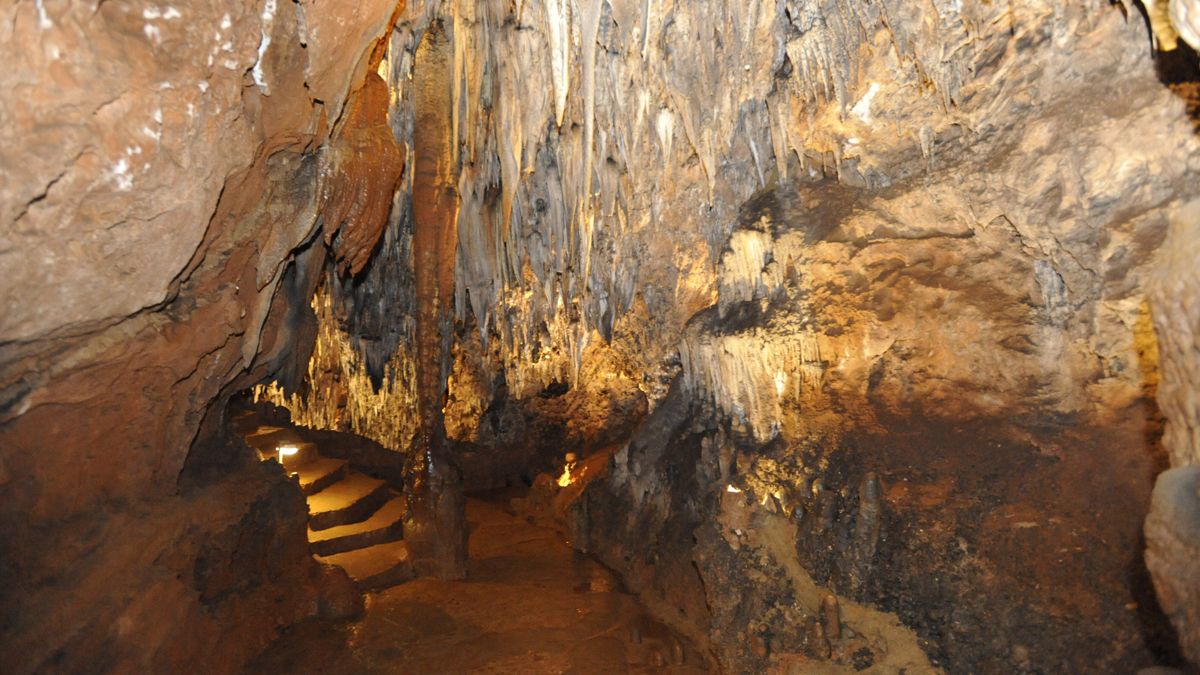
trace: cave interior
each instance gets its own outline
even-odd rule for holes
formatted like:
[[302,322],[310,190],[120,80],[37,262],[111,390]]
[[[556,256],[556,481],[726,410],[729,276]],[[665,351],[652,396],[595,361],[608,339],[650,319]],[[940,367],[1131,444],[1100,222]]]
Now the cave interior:
[[360,0],[180,0],[171,5],[42,0],[0,6],[0,166],[0,671],[8,673],[1133,673],[1163,675],[1200,671],[1200,103],[1200,4],[1193,0],[844,0]]

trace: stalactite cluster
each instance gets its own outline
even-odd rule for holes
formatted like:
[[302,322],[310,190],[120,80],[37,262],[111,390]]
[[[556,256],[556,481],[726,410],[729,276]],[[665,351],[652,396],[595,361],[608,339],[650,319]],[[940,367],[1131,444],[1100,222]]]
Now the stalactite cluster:
[[228,402],[243,390],[290,409],[295,423],[371,437],[407,463],[406,534],[420,572],[464,574],[463,487],[533,486],[521,504],[546,508],[578,546],[604,559],[653,609],[734,673],[814,668],[984,672],[1135,671],[1156,661],[1200,660],[1197,349],[1197,188],[1196,81],[1171,82],[1160,49],[1184,63],[1197,37],[1195,0],[1048,2],[1044,0],[487,0],[229,3],[161,7],[63,0],[0,7],[0,83],[8,93],[0,107],[0,201],[0,527],[11,544],[0,552],[0,670],[176,671],[210,657],[212,672],[232,672],[280,626],[327,611],[328,574],[304,550],[303,503],[289,479],[232,436]]
[[330,289],[327,285],[312,299],[312,308],[316,315],[318,328],[311,357],[307,365],[305,384],[300,390],[289,394],[276,382],[254,388],[254,399],[288,408],[294,422],[307,427],[351,432],[370,439],[398,452],[406,451],[411,447],[418,425],[415,365],[412,353],[398,350],[384,366],[381,379],[375,382],[362,356],[336,316]]

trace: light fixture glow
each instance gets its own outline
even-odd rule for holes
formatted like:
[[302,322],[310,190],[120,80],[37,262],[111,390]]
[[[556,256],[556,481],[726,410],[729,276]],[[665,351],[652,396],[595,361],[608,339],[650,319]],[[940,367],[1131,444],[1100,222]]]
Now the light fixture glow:
[[571,472],[575,465],[577,457],[574,453],[568,453],[565,458],[564,470],[562,475],[558,478],[557,482],[558,486],[564,488],[570,485],[574,482],[574,477],[572,476]]
[[277,445],[278,460],[281,465],[284,463],[284,457],[296,455],[300,449],[294,445]]

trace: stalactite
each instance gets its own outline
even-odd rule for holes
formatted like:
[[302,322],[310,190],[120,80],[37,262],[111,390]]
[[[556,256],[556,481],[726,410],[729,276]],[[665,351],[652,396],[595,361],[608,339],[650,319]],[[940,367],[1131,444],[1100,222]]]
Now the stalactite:
[[[812,115],[828,100],[845,110],[854,100],[858,70],[877,31],[892,31],[898,55],[955,99],[963,62],[925,51],[928,40],[906,33],[915,25],[937,26],[957,36],[968,30],[955,3],[938,2],[925,9],[927,21],[889,23],[890,3],[836,4],[825,10],[787,6],[798,33],[782,42],[770,37],[784,18],[776,6],[756,2],[727,6],[717,21],[700,19],[696,9],[650,2],[608,4],[594,0],[548,0],[513,8],[497,4],[455,3],[450,8],[454,27],[456,95],[453,132],[464,152],[458,187],[465,204],[458,218],[463,253],[459,297],[468,299],[482,333],[520,334],[502,324],[517,315],[534,324],[553,321],[563,295],[580,302],[569,329],[556,336],[567,372],[578,372],[578,356],[592,329],[604,329],[628,303],[613,302],[624,284],[621,257],[616,249],[596,247],[621,225],[615,204],[628,204],[635,210],[656,208],[653,195],[630,193],[626,182],[611,176],[674,174],[676,130],[695,154],[712,191],[736,145],[744,143],[757,167],[743,195],[766,184],[768,165],[781,177],[788,175],[788,155],[805,156],[813,146],[833,152],[835,168],[843,164],[840,146],[791,130],[797,109]],[[778,87],[743,73],[776,68],[790,59],[791,76]],[[773,119],[771,134],[746,135],[748,115]],[[666,167],[645,166],[649,149]],[[539,288],[533,297],[507,288]],[[488,73],[488,96],[483,96],[483,74]],[[721,241],[729,232],[712,233]]]
[[404,167],[404,155],[387,122],[390,99],[389,87],[382,78],[371,72],[345,112],[345,120],[324,154],[319,201],[319,208],[324,221],[325,240],[344,270],[353,276],[360,273],[369,260],[387,223],[394,193]]
[[356,348],[353,338],[341,329],[335,315],[332,296],[327,285],[313,298],[312,306],[318,320],[318,331],[311,358],[307,366],[306,387],[299,392],[289,393],[276,383],[256,386],[253,392],[255,401],[266,401],[289,409],[293,422],[310,428],[347,431],[369,438],[390,449],[405,451],[410,448],[419,424],[415,386],[415,355],[407,349],[397,350],[385,365],[382,381],[377,386],[368,370],[360,349]]
[[[529,396],[555,381],[575,382],[588,345],[605,340],[640,293],[650,315],[676,316],[673,308],[719,292],[722,312],[747,299],[766,300],[780,288],[786,265],[753,246],[756,235],[741,231],[730,240],[735,215],[730,208],[773,182],[825,174],[854,186],[883,187],[896,181],[894,160],[912,152],[925,158],[925,172],[940,165],[947,129],[985,129],[996,106],[981,102],[967,114],[955,110],[975,69],[1025,32],[1008,35],[993,28],[1005,21],[1027,32],[1041,26],[1062,39],[1097,9],[1099,2],[1046,17],[1042,7],[1026,2],[986,5],[939,0],[914,6],[891,0],[830,4],[753,2],[722,5],[715,13],[689,4],[641,1],[537,0],[516,5],[458,1],[409,11],[402,44],[408,52],[439,21],[452,45],[451,85],[452,176],[459,200],[454,304],[458,321],[472,316],[485,346],[497,338],[500,350],[485,350],[516,395]],[[675,344],[668,340],[639,351],[645,371],[667,371]],[[709,270],[693,283],[678,283],[672,270],[691,268],[694,251],[707,250]],[[663,223],[682,234],[669,248],[657,248],[652,230]],[[681,295],[644,290],[661,284]],[[707,183],[707,190],[686,193],[683,187]],[[986,77],[1005,82],[1003,71]]]

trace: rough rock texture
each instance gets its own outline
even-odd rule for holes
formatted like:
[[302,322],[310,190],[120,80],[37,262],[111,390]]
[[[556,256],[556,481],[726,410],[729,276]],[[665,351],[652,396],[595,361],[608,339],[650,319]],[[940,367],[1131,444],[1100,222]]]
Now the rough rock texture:
[[1190,202],[1173,220],[1166,240],[1156,259],[1156,269],[1152,283],[1152,305],[1162,363],[1162,380],[1159,390],[1159,404],[1168,421],[1164,443],[1171,454],[1172,464],[1176,466],[1200,464],[1200,395],[1195,385],[1200,379],[1200,272],[1195,264],[1194,253],[1200,245],[1200,202]]
[[1147,563],[1153,573],[1163,606],[1175,622],[1185,653],[1192,662],[1200,663],[1200,617],[1195,609],[1200,606],[1197,590],[1200,586],[1200,530],[1196,526],[1200,500],[1193,477],[1200,460],[1200,396],[1196,384],[1200,379],[1200,273],[1195,263],[1194,254],[1200,244],[1200,203],[1190,202],[1173,220],[1165,243],[1157,258],[1157,267],[1152,284],[1152,307],[1160,344],[1162,376],[1158,399],[1167,423],[1163,444],[1170,453],[1173,470],[1160,476],[1146,524]]
[[[1136,554],[1136,528],[1154,471],[1159,354],[1149,316],[1162,334],[1167,445],[1176,464],[1196,461],[1194,278],[1186,264],[1199,149],[1181,102],[1156,80],[1142,15],[1103,0],[1082,2],[559,0],[325,4],[265,2],[241,8],[215,1],[190,7],[22,3],[0,10],[7,97],[0,109],[0,162],[24,169],[0,182],[0,259],[7,273],[0,336],[0,524],[12,542],[0,562],[9,626],[41,649],[17,651],[16,671],[43,668],[102,612],[59,618],[47,594],[95,591],[95,581],[58,574],[73,558],[39,562],[71,537],[97,541],[97,560],[119,560],[139,508],[194,516],[207,493],[253,475],[241,448],[225,441],[224,397],[274,377],[287,397],[309,361],[309,389],[290,405],[399,449],[439,411],[444,381],[450,426],[486,467],[517,457],[535,467],[569,449],[598,447],[650,408],[651,418],[583,504],[598,551],[711,642],[727,668],[888,665],[976,670],[1065,670],[1149,665],[1131,625],[1154,610],[1119,574]],[[261,606],[260,597],[197,582],[179,591],[190,655]],[[177,665],[159,632],[133,655],[116,650],[112,668]],[[185,619],[209,591],[243,603],[212,625]],[[1097,564],[1050,565],[1073,527]],[[202,541],[160,559],[174,575],[222,544]],[[141,587],[152,565],[118,563],[112,589]],[[375,255],[376,241],[402,155],[408,171]],[[563,446],[505,454],[549,428]],[[327,275],[320,216],[327,242],[353,276]],[[309,303],[324,276],[318,349]],[[376,72],[388,85],[390,144],[375,103],[384,97]],[[1066,615],[1096,620],[1057,642]],[[1123,598],[1145,611],[1122,619],[1112,609]],[[958,437],[926,453],[923,444],[957,427]],[[959,450],[973,433],[1001,447]],[[1038,492],[1013,500],[1027,471]],[[923,428],[892,448],[879,437]],[[950,598],[988,594],[957,613]],[[917,574],[932,568],[956,597]],[[248,489],[225,521],[256,503]],[[829,618],[832,592],[847,630]],[[681,554],[660,562],[656,541]],[[1109,627],[1119,648],[1097,648]],[[1163,265],[1155,250],[1180,252]]]
[[[1136,422],[1097,430],[1067,426],[1045,429],[1017,427],[1007,420],[978,420],[948,426],[943,420],[891,416],[878,409],[877,429],[782,435],[763,445],[745,426],[724,419],[707,404],[690,403],[678,386],[628,443],[579,474],[588,487],[557,506],[577,544],[623,572],[626,583],[682,631],[713,646],[721,663],[732,672],[763,672],[799,661],[817,672],[849,672],[874,663],[888,672],[911,659],[952,672],[1131,672],[1159,661],[1176,662],[1173,634],[1158,610],[1146,571],[1129,560],[1136,556],[1156,458],[1130,456],[1129,447],[1142,441],[1143,428]],[[836,595],[844,625],[841,640],[812,632],[827,596]]]
[[243,662],[267,645],[278,629],[318,613],[331,618],[344,618],[345,607],[322,602],[318,608],[318,597],[336,598],[322,577],[326,574],[308,555],[307,520],[303,496],[275,465],[260,464],[230,480],[191,495],[184,508],[176,499],[144,504],[97,519],[80,519],[56,530],[57,537],[38,541],[48,547],[32,552],[13,547],[25,554],[19,579],[27,592],[8,592],[3,623],[5,647],[0,661],[6,672],[170,672],[201,664],[210,672],[237,672]]
[[[415,3],[401,18],[388,61],[398,91],[393,129],[412,135],[413,94],[403,89],[417,45],[435,18],[450,39],[454,62],[452,134],[457,138],[458,313],[481,334],[480,365],[460,362],[451,378],[472,383],[449,394],[466,408],[485,409],[495,390],[461,368],[502,371],[509,396],[526,400],[555,383],[581,384],[590,345],[604,342],[653,403],[677,371],[683,326],[725,290],[726,302],[765,298],[790,284],[808,308],[838,304],[814,322],[790,304],[791,334],[822,354],[760,355],[754,372],[809,358],[807,373],[845,371],[845,389],[863,396],[870,373],[895,406],[926,406],[950,416],[1012,408],[1073,416],[1121,409],[1153,386],[1155,364],[1143,361],[1150,336],[1142,282],[1147,264],[1166,232],[1167,215],[1189,192],[1185,176],[1197,150],[1180,106],[1153,76],[1142,26],[1106,3],[1050,8],[1037,4],[861,3],[823,10],[789,5],[703,6],[685,3],[449,4],[439,10]],[[411,309],[403,275],[384,280],[372,270],[353,294],[356,313],[368,304]],[[373,323],[351,333],[376,373],[408,349]],[[690,373],[721,378],[720,364],[697,345]],[[394,218],[392,239],[402,267],[411,225]],[[756,219],[739,219],[740,206],[765,189]],[[752,412],[767,427],[778,412],[768,400]],[[1096,81],[1108,82],[1120,95],[1101,94]],[[389,406],[397,412],[410,403],[401,394]],[[717,265],[729,255],[728,273],[718,280]],[[1176,139],[1149,149],[1146,138]]]
[[[844,599],[897,612],[933,659],[952,668],[1135,667],[1172,648],[1139,643],[1133,621],[1145,619],[1148,644],[1160,639],[1152,600],[1123,575],[1149,498],[1149,477],[1163,468],[1158,442],[1159,351],[1154,326],[1164,333],[1163,410],[1172,421],[1189,416],[1188,290],[1168,328],[1149,284],[1158,250],[1188,251],[1164,242],[1183,205],[1195,197],[1199,147],[1182,103],[1156,78],[1147,25],[1137,9],[1108,3],[980,2],[729,3],[537,0],[521,3],[411,3],[399,19],[387,59],[393,97],[392,129],[411,147],[419,132],[419,46],[435,31],[451,55],[452,186],[458,197],[454,359],[445,406],[449,428],[484,476],[524,459],[526,475],[569,450],[603,447],[596,436],[662,405],[675,375],[693,438],[656,441],[663,457],[630,456],[631,470],[612,474],[607,541],[630,549],[610,560],[669,601],[717,612],[699,623],[731,668],[761,666],[774,652],[765,636],[760,649],[721,628],[746,619],[745,608],[713,591],[771,578],[753,611],[772,612],[813,578]],[[815,538],[793,555],[759,555],[791,536],[758,515],[744,516],[775,534],[733,553],[722,520],[744,517],[712,497],[725,470],[684,479],[704,437],[713,448],[735,443],[757,461],[844,466],[836,498],[805,507],[831,510],[834,546]],[[403,377],[415,357],[412,325],[388,326],[387,315],[414,317],[413,183],[407,183],[380,258],[357,285],[334,290],[346,343],[363,354],[353,377]],[[922,485],[901,521],[935,534],[913,539],[945,554],[927,562],[915,551],[895,551],[896,565],[864,575],[865,543],[830,556],[819,552],[856,538],[856,512],[868,465]],[[855,447],[851,440],[914,428],[909,449],[946,431],[973,428],[1005,449],[993,458],[963,450],[966,461],[894,453],[964,477],[951,488]],[[989,601],[1047,592],[1019,580],[1058,578],[1045,567],[1065,522],[1075,525],[1100,562],[1069,568],[1145,610],[1132,619],[1088,585],[1061,584],[1085,600]],[[987,477],[1032,472],[1048,494],[1107,466],[1127,466],[1103,485],[1130,497],[1104,531],[1085,524],[1086,489],[1068,490],[1061,500],[1011,500]],[[1088,662],[1101,633],[1079,631],[1068,649],[1020,634],[1023,620],[1051,636],[1074,602],[1125,640],[1107,663]],[[977,586],[994,592],[980,607],[1001,616],[955,615],[914,570],[963,563],[952,587],[964,594]],[[639,576],[636,559],[654,555],[647,522],[689,546],[693,532],[703,540],[681,569]],[[392,383],[375,394],[380,411],[411,408],[413,386]],[[973,655],[951,648],[992,619],[1001,623],[994,642]],[[771,625],[816,617],[823,593],[809,592],[798,615],[772,615]],[[807,630],[777,636],[783,648],[825,652]],[[756,499],[783,487],[812,490],[795,473],[757,486]],[[702,592],[685,589],[692,561],[709,580]],[[1006,555],[1026,556],[1034,569],[997,564]],[[647,508],[641,494],[656,485],[662,502]],[[1063,512],[1054,523],[1030,517],[1030,510]],[[528,451],[552,436],[559,450]],[[890,595],[871,583],[918,590]],[[1177,458],[1181,428],[1166,437]],[[1003,522],[986,519],[991,507],[1003,507]],[[564,416],[586,432],[571,437]]]
[[368,73],[362,86],[356,93],[336,136],[322,154],[327,168],[323,173],[319,207],[324,224],[325,242],[330,246],[343,271],[356,276],[366,266],[388,222],[393,196],[403,171],[403,155],[387,122],[390,100],[388,84],[375,73]]
[[[319,238],[317,203],[322,147],[340,128],[342,109],[371,67],[372,47],[390,26],[396,2],[338,4],[209,2],[169,5],[67,2],[8,3],[0,12],[0,53],[8,64],[0,78],[7,95],[0,105],[0,162],[7,168],[0,182],[0,264],[5,269],[0,330],[0,512],[4,671],[177,671],[203,664],[207,672],[231,672],[279,626],[316,612],[322,576],[303,544],[303,498],[283,477],[249,461],[246,446],[230,441],[221,399],[268,376],[294,385],[315,331],[308,305],[327,256]],[[354,237],[358,249],[374,247],[365,235]]]
[[1155,585],[1164,610],[1178,628],[1181,646],[1185,654],[1194,662],[1200,662],[1200,566],[1197,562],[1200,558],[1200,466],[1193,464],[1165,471],[1158,479],[1146,525],[1147,549],[1145,562],[1154,576]]
[[[254,397],[287,407],[294,423],[311,428],[350,432],[367,437],[395,451],[408,451],[418,425],[415,364],[409,350],[399,350],[384,364],[378,380],[373,380],[364,352],[369,355],[371,351],[356,349],[352,335],[342,328],[343,322],[337,318],[332,291],[322,286],[313,300],[318,329],[302,387],[290,393],[277,383],[257,386]],[[336,279],[326,282],[336,285]]]

